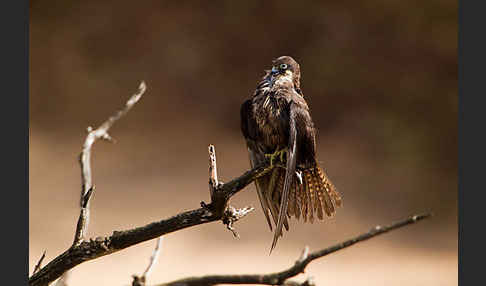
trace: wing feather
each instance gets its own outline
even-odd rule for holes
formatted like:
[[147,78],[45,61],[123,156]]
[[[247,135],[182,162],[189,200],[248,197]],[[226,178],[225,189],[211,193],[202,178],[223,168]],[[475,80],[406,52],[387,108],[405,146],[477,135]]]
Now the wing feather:
[[[240,110],[241,124],[241,130],[246,141],[248,149],[249,154],[250,164],[252,168],[264,161],[264,155],[260,151],[255,140],[257,136],[257,128],[256,123],[252,114],[252,103],[251,99],[247,99],[242,105]],[[268,187],[269,183],[269,176],[265,176],[255,180],[255,185],[260,203],[270,229],[272,232],[273,228],[269,215],[270,208],[266,197],[264,193]]]
[[281,199],[279,214],[276,228],[270,252],[273,250],[276,245],[279,236],[281,236],[282,228],[287,215],[288,201],[289,191],[293,180],[295,176],[296,164],[296,159],[297,132],[295,118],[295,111],[296,107],[291,101],[290,106],[290,117],[289,124],[290,130],[289,135],[289,142],[287,156],[287,160],[285,178],[284,187],[282,192]]

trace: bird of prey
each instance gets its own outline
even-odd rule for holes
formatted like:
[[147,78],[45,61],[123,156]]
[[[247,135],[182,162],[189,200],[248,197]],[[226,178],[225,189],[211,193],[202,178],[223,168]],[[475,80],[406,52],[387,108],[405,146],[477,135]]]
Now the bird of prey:
[[298,219],[302,216],[303,221],[313,223],[315,216],[322,220],[324,215],[333,216],[336,207],[341,206],[341,197],[324,171],[317,163],[316,156],[315,128],[300,86],[300,66],[294,59],[288,56],[282,56],[272,61],[272,70],[267,70],[265,75],[257,87],[252,97],[244,102],[241,107],[241,129],[246,142],[252,167],[261,164],[269,158],[272,170],[255,181],[256,188],[261,205],[271,231],[272,227],[271,216],[275,225],[275,231],[270,253],[274,248],[278,239],[282,234],[282,226],[289,230],[288,219],[293,216]]

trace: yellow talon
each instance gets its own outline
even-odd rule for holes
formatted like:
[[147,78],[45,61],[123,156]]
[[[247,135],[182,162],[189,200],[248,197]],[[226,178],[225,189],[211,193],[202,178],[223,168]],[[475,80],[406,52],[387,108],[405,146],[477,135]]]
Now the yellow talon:
[[279,158],[281,163],[283,163],[285,159],[284,159],[287,152],[287,148],[282,148],[284,149],[277,149],[274,153],[270,154],[265,154],[265,157],[270,158],[270,167],[272,167],[274,166],[274,162],[276,158]]

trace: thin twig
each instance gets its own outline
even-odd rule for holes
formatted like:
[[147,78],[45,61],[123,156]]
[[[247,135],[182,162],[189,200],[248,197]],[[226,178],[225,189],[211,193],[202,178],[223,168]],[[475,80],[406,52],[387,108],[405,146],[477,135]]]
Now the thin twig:
[[149,265],[143,274],[143,277],[148,277],[150,274],[153,268],[156,263],[158,256],[160,252],[160,248],[163,238],[164,237],[159,237],[157,240],[155,249],[154,250],[151,256]]
[[301,254],[301,255],[297,261],[298,262],[302,262],[308,258],[309,252],[309,247],[307,246],[305,246]]
[[108,132],[115,122],[127,113],[139,100],[146,91],[146,85],[144,81],[142,81],[139,86],[138,92],[132,95],[125,105],[123,109],[120,110],[103,123],[97,129],[93,130],[91,126],[87,128],[88,134],[84,143],[82,151],[79,158],[80,160],[81,169],[82,189],[80,203],[82,205],[84,197],[88,191],[92,186],[91,164],[90,156],[91,158],[91,148],[94,143],[99,139],[105,139],[103,140],[114,141],[108,133]]
[[208,149],[209,155],[209,181],[210,195],[213,195],[214,190],[218,187],[219,184],[217,172],[217,168],[216,159],[215,148],[213,145],[209,145]]
[[73,245],[78,245],[84,241],[87,231],[89,223],[89,204],[94,187],[92,183],[91,162],[91,149],[93,145],[98,139],[102,139],[111,141],[113,140],[108,132],[115,122],[128,112],[138,101],[144,93],[146,89],[146,85],[144,81],[142,81],[139,86],[138,93],[133,94],[122,109],[110,117],[102,124],[98,128],[93,130],[91,127],[88,127],[88,134],[84,142],[82,151],[79,157],[79,161],[81,169],[81,178],[82,184],[80,204],[81,208],[74,239]]
[[[221,284],[252,284],[275,285],[281,285],[286,283],[286,280],[299,274],[304,272],[307,265],[312,261],[353,245],[385,233],[417,222],[430,217],[432,214],[423,214],[421,215],[415,215],[387,226],[376,226],[369,231],[360,235],[325,249],[310,253],[309,255],[302,255],[293,266],[283,271],[269,274],[239,275],[215,275],[185,278],[167,283],[159,284],[156,286],[207,286]],[[312,280],[309,280],[308,285],[312,285]],[[307,252],[304,249],[303,253]]]
[[152,270],[157,261],[158,256],[160,251],[160,247],[163,239],[163,237],[159,237],[157,240],[155,248],[150,258],[150,260],[149,264],[146,269],[142,275],[142,276],[133,275],[132,278],[133,276],[132,286],[142,286],[146,285],[146,281]]
[[33,272],[34,275],[41,267],[42,262],[44,259],[46,255],[46,250],[44,250],[44,251],[38,262],[35,266]]

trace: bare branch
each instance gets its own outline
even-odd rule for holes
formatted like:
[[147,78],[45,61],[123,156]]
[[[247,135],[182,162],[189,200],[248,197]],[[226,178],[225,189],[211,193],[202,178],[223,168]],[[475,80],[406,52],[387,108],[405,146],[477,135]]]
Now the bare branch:
[[132,95],[123,108],[113,115],[96,129],[94,130],[90,127],[87,128],[88,134],[83,145],[82,151],[79,157],[79,161],[81,169],[81,177],[82,185],[80,203],[81,208],[74,239],[73,245],[79,245],[85,238],[89,223],[89,204],[92,192],[95,188],[92,184],[91,165],[91,150],[92,146],[98,139],[102,139],[110,141],[114,141],[108,133],[108,132],[115,122],[128,112],[141,97],[144,93],[146,89],[146,85],[144,81],[141,81],[138,92]]
[[431,214],[423,214],[421,215],[415,215],[387,226],[376,226],[369,231],[360,235],[325,249],[310,253],[309,255],[305,255],[306,251],[304,249],[303,253],[293,266],[283,271],[269,274],[239,275],[214,275],[198,277],[192,277],[156,285],[159,286],[205,286],[221,284],[252,284],[275,285],[313,285],[312,279],[306,281],[308,282],[300,283],[291,281],[289,282],[286,280],[304,272],[307,265],[312,261],[366,240],[396,229],[418,222],[431,216]]
[[[146,89],[146,84],[142,81],[139,86],[138,92],[132,95],[123,108],[104,122],[101,126],[94,130],[90,127],[87,128],[88,134],[84,142],[82,151],[79,157],[79,161],[81,169],[81,178],[82,184],[80,204],[80,214],[78,220],[73,243],[71,247],[66,252],[72,251],[78,247],[84,242],[89,222],[89,204],[95,187],[92,185],[91,164],[91,149],[93,144],[99,139],[114,141],[108,133],[108,131],[115,122],[127,113],[141,97],[144,93]],[[51,282],[71,268],[67,268],[62,272],[58,273],[51,279],[44,284]],[[40,268],[40,263],[44,257],[43,255],[36,268]],[[36,269],[31,278],[34,277],[39,269]]]
[[115,122],[127,113],[138,101],[145,92],[146,90],[146,85],[144,81],[142,81],[139,86],[138,92],[132,95],[126,103],[124,108],[120,110],[112,116],[102,124],[98,128],[94,130],[90,127],[87,128],[88,134],[85,141],[83,145],[83,149],[80,155],[80,159],[82,184],[82,190],[80,204],[82,205],[84,197],[88,191],[92,186],[91,165],[90,161],[91,153],[91,148],[95,141],[101,138],[105,140],[111,141],[113,140],[108,132]]
[[44,250],[44,251],[38,262],[35,266],[33,271],[33,275],[34,274],[40,269],[42,262],[44,259],[46,255],[46,250]]
[[159,237],[157,240],[155,249],[154,250],[151,256],[149,265],[143,274],[144,277],[148,277],[153,268],[156,263],[160,250],[161,242],[162,244],[163,237]]
[[156,263],[160,250],[160,246],[163,239],[163,237],[159,237],[157,240],[155,248],[150,258],[150,260],[149,264],[147,268],[142,275],[142,276],[133,275],[132,278],[133,276],[132,286],[145,286],[148,277],[153,268]]

